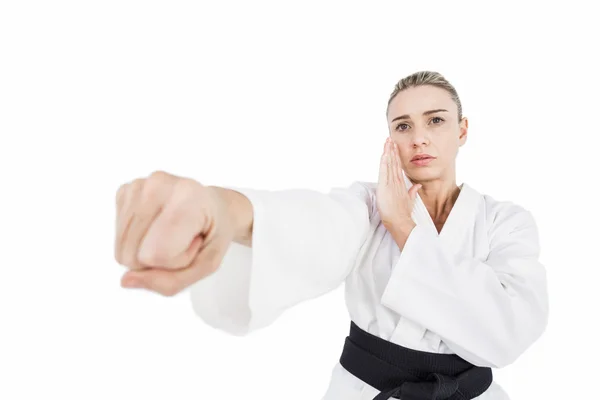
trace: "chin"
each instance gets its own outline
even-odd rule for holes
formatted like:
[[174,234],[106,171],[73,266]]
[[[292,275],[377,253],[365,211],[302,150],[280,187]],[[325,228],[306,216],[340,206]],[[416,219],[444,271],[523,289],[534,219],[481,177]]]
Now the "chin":
[[413,167],[408,170],[404,170],[407,176],[412,182],[419,183],[430,181],[438,180],[442,177],[441,171],[435,168],[421,167]]

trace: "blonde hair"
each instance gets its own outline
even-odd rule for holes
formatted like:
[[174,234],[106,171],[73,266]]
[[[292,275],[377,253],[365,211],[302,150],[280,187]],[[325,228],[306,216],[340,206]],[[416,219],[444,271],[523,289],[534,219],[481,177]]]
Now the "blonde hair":
[[388,103],[388,109],[391,102],[400,92],[412,87],[416,87],[428,85],[440,88],[448,92],[452,99],[457,105],[459,121],[462,119],[462,105],[457,92],[453,85],[449,83],[444,76],[437,72],[431,71],[419,71],[408,76],[400,80],[395,86],[393,91],[390,96]]

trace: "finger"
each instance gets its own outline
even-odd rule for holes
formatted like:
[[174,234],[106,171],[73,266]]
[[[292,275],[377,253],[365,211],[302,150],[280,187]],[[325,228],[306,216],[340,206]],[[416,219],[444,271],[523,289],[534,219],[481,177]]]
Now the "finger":
[[398,169],[399,177],[401,181],[404,188],[407,189],[407,183],[406,185],[407,179],[407,178],[404,172],[404,170],[402,166],[402,160],[400,156],[400,152],[398,147],[397,153]]
[[115,243],[115,258],[121,265],[129,266],[129,261],[124,259],[124,244],[127,237],[129,228],[131,224],[134,215],[135,207],[143,185],[143,179],[137,179],[127,185],[120,196],[121,205],[118,210]]
[[[206,217],[208,205],[204,199],[202,188],[198,183],[190,180],[178,180],[174,192],[149,228],[139,248],[138,258],[143,264],[168,268],[180,268],[188,265],[192,260],[191,256],[195,255],[194,250],[197,250],[202,242],[202,236],[210,230],[210,224]],[[182,259],[189,261],[182,265]]]
[[122,256],[125,263],[132,268],[138,269],[143,267],[143,263],[138,258],[139,249],[142,241],[153,221],[159,214],[161,209],[168,199],[172,192],[172,188],[174,184],[174,178],[165,174],[158,172],[152,174],[149,178],[145,180],[138,196],[137,201],[126,236],[123,243],[123,252]]
[[201,248],[207,244],[204,235],[197,235],[191,242],[188,248],[181,253],[170,257],[158,251],[141,250],[144,245],[140,246],[140,251],[138,257],[139,261],[146,267],[168,269],[180,269],[185,268],[191,265]]
[[119,246],[120,240],[119,234],[120,230],[120,220],[122,215],[124,211],[124,207],[125,199],[127,195],[127,191],[129,190],[130,184],[123,184],[118,188],[116,195],[116,207],[115,236],[114,241],[115,241],[114,245],[115,251],[115,258],[117,258],[117,250]]
[[387,176],[386,184],[392,184],[394,180],[393,169],[394,158],[393,157],[393,143],[389,137],[386,144],[386,178]]
[[378,180],[380,184],[387,184],[388,178],[388,144],[389,138],[385,143],[383,152],[380,159],[379,176]]
[[394,177],[394,181],[398,183],[403,190],[406,190],[406,188],[402,173],[401,163],[400,160],[398,147],[396,143],[393,143],[393,165]]
[[198,253],[193,263],[189,267],[177,270],[153,269],[148,269],[140,271],[129,271],[122,278],[121,285],[126,288],[144,288],[156,292],[165,296],[174,296],[196,282],[214,273],[218,268],[228,247],[228,242],[221,240],[210,243],[208,246]]
[[122,184],[117,191],[116,196],[116,205],[118,210],[122,208],[125,198],[126,193],[130,185],[131,184]]
[[414,184],[409,190],[409,195],[411,199],[411,200],[415,200],[418,192],[421,189],[422,185],[420,184]]
[[391,143],[390,148],[391,146],[391,158],[390,156],[391,162],[391,169],[394,182],[398,181],[398,173],[396,151],[396,143],[394,142],[395,143]]
[[189,266],[193,262],[195,258],[198,254],[202,247],[206,246],[207,241],[204,235],[197,235],[192,241],[188,248],[182,253],[176,256],[172,259],[165,263],[163,263],[164,267],[174,269],[180,269]]

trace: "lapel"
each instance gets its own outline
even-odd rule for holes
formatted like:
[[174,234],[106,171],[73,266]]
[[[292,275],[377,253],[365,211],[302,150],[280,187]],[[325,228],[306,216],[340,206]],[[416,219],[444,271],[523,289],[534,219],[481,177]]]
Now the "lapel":
[[[420,196],[417,194],[413,210],[412,217],[414,221],[417,225],[426,227],[433,233],[440,238],[443,243],[451,248],[454,248],[461,243],[466,233],[470,231],[474,225],[479,209],[480,202],[482,198],[482,195],[468,185],[463,183],[458,197],[439,235],[433,220]],[[407,188],[413,187],[412,182],[404,175]]]

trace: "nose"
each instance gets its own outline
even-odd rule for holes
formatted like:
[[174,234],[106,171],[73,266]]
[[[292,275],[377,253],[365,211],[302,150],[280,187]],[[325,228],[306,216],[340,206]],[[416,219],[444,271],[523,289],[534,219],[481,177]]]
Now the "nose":
[[411,139],[412,141],[412,145],[414,148],[427,145],[429,143],[429,139],[427,133],[425,129],[420,129],[416,128],[413,130],[413,134]]

